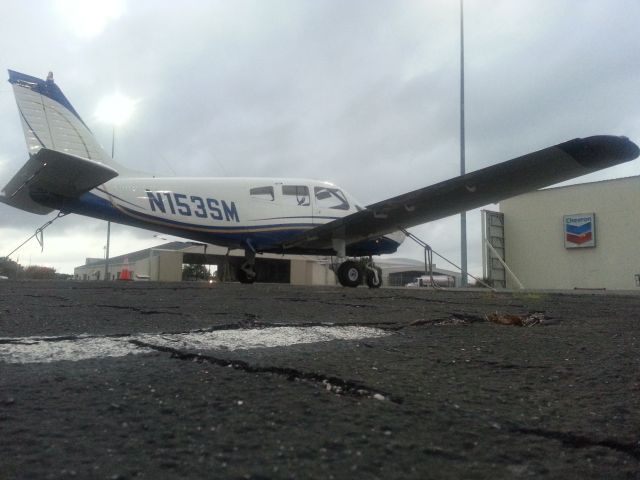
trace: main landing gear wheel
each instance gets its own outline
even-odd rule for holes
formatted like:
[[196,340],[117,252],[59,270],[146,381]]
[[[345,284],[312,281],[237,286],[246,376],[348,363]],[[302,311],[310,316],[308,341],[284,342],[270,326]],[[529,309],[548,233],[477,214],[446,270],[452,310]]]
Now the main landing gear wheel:
[[366,282],[369,288],[380,288],[382,284],[382,270],[378,267],[368,267],[366,274]]
[[356,287],[362,283],[362,272],[358,264],[354,261],[349,260],[344,262],[339,266],[338,271],[338,279],[341,285],[347,287]]
[[251,284],[255,282],[257,276],[254,268],[254,264],[250,261],[246,261],[237,269],[237,277],[240,283],[245,284]]

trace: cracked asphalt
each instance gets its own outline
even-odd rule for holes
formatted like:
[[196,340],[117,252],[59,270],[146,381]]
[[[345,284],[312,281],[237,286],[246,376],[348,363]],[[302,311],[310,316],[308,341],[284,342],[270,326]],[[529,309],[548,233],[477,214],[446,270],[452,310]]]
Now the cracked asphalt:
[[[242,350],[185,350],[165,346],[143,354],[46,363],[0,363],[0,479],[77,478],[131,479],[136,478],[326,478],[640,478],[640,295],[467,291],[435,291],[427,289],[352,289],[280,285],[35,282],[0,282],[0,343],[27,336],[54,336],[73,340],[83,334],[126,338],[142,333],[156,334],[291,326],[354,325],[382,328],[390,334],[383,337]],[[495,312],[522,315],[536,313],[543,321],[529,328],[487,322],[484,316]]]

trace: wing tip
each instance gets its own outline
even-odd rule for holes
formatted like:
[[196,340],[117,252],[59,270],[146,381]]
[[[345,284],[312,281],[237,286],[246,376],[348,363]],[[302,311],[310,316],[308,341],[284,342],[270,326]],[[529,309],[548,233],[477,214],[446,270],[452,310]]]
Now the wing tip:
[[598,135],[584,138],[575,138],[557,146],[573,158],[581,165],[587,168],[594,169],[600,169],[626,162],[637,158],[640,154],[640,150],[638,146],[628,138],[623,136]]

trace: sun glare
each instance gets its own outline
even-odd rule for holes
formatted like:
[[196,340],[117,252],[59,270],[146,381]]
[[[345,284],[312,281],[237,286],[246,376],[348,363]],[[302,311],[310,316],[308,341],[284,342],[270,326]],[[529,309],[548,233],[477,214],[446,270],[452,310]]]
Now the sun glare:
[[96,112],[96,116],[99,121],[117,126],[124,124],[131,116],[135,108],[136,101],[119,93],[117,93],[110,96],[103,98],[98,105]]
[[108,1],[92,0],[57,0],[56,5],[57,9],[62,17],[70,26],[75,34],[80,37],[89,39],[100,35],[105,29],[109,22],[119,18],[124,12],[125,0],[112,0]]

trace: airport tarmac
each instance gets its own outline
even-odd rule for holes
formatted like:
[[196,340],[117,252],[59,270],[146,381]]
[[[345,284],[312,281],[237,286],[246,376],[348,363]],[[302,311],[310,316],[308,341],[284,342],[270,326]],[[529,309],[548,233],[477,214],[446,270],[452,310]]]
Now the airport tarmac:
[[[295,286],[182,283],[20,282],[4,281],[0,283],[0,479],[99,478],[213,478],[254,479],[287,478],[640,478],[640,294],[449,291]],[[514,318],[519,315],[529,326],[503,325],[486,320]]]

